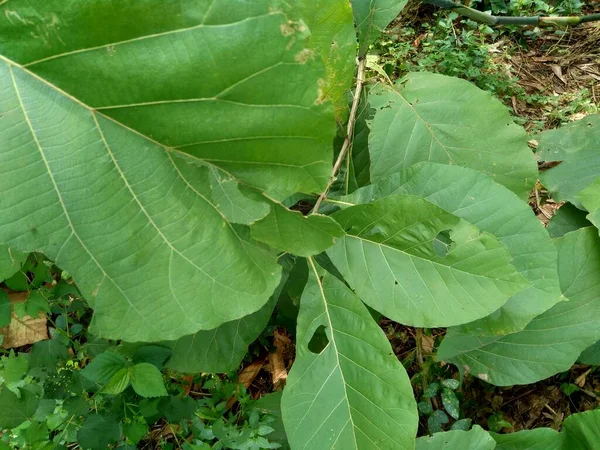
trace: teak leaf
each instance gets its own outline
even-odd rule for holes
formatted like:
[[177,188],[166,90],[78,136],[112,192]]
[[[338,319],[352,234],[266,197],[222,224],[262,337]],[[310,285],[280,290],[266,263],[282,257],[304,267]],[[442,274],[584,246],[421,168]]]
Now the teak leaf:
[[[171,339],[214,328],[257,311],[265,304],[281,277],[274,254],[250,238],[247,229],[231,224],[232,211],[221,212],[212,202],[210,173],[215,166],[233,178],[279,199],[297,191],[320,192],[329,178],[335,122],[331,105],[322,102],[319,91],[326,72],[319,58],[304,58],[308,29],[289,19],[288,7],[274,7],[274,1],[179,0],[157,9],[152,1],[107,3],[96,0],[69,9],[58,0],[29,2],[16,0],[0,7],[0,90],[4,93],[0,102],[0,189],[5,197],[0,205],[0,241],[20,250],[39,250],[70,273],[95,310],[92,329],[96,335],[133,342]],[[48,19],[55,28],[44,41],[26,27]],[[260,214],[232,219],[250,222]]]
[[254,239],[268,244],[274,248],[304,257],[315,255],[324,251],[333,245],[336,239],[344,235],[344,232],[337,222],[330,217],[324,215],[312,214],[304,217],[300,211],[291,211],[279,204],[273,204],[271,213],[251,226],[251,234]]
[[416,441],[416,450],[492,450],[496,447],[496,443],[490,434],[476,425],[469,431],[464,431],[458,430],[433,434],[433,436],[420,437]]
[[[511,257],[507,249],[493,235],[482,232],[462,219],[419,197],[408,195],[391,195],[368,204],[353,206],[332,215],[342,226],[347,234],[326,252],[346,280],[364,302],[387,317],[404,324],[422,327],[437,327],[463,324],[483,317],[498,309],[514,294],[528,287],[528,283],[511,264]],[[451,242],[445,254],[439,254],[434,245],[434,240],[445,232]]]
[[581,191],[597,179],[600,173],[600,156],[597,151],[600,146],[600,115],[590,115],[578,121],[570,123],[560,128],[543,132],[539,137],[538,158],[543,161],[560,161],[557,166],[545,171],[540,174],[540,181],[552,194],[553,198],[558,201],[569,201],[577,206],[582,207],[578,195]]
[[525,199],[537,178],[536,162],[527,144],[527,136],[524,130],[513,122],[508,109],[490,94],[461,79],[423,72],[410,74],[399,81],[394,88],[380,85],[371,90],[370,103],[375,110],[375,115],[371,123],[369,142],[371,157],[371,180],[375,181],[422,161],[436,162],[467,167],[484,172],[517,194],[520,198]]
[[461,326],[462,331],[484,335],[501,335],[520,331],[535,317],[547,310],[559,301],[564,300],[559,286],[556,248],[538,219],[534,216],[529,205],[506,188],[494,182],[489,176],[471,169],[434,163],[418,163],[407,169],[383,178],[377,182],[341,199],[345,202],[356,204],[366,203],[392,194],[409,194],[421,197],[450,213],[458,216],[485,232],[492,234],[507,248],[512,257],[511,263],[531,283],[531,287],[523,290],[512,296],[501,308],[484,318]]
[[365,57],[370,46],[390,23],[397,17],[406,5],[408,0],[351,0],[358,35],[359,45],[359,57]]
[[[375,448],[397,450],[413,448],[418,418],[416,405],[406,371],[394,354],[385,336],[361,301],[337,278],[317,268],[313,260],[309,259],[311,270],[309,282],[302,297],[298,323],[297,356],[289,376],[282,400],[282,415],[291,448],[368,450]],[[324,329],[328,343],[318,354],[311,351],[311,342],[318,329]]]
[[567,234],[558,240],[558,265],[561,287],[568,301],[558,303],[548,311],[534,319],[523,331],[505,336],[485,337],[463,334],[450,330],[441,345],[436,358],[457,364],[460,368],[484,380],[496,385],[509,385],[533,383],[569,369],[583,351],[600,339],[600,238],[595,228],[589,227]]

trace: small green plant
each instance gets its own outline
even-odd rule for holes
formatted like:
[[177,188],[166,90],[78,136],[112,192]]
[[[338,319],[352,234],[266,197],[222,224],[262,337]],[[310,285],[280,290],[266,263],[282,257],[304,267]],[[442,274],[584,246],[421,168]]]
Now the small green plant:
[[[433,382],[428,384],[423,392],[421,400],[417,405],[420,413],[427,417],[427,422],[428,432],[431,434],[443,431],[450,422],[450,418],[453,420],[449,430],[469,430],[471,423],[471,419],[460,418],[460,402],[455,392],[458,388],[460,384],[458,380],[454,379],[444,379],[439,382]],[[443,409],[434,409],[433,404],[439,404],[440,399]]]

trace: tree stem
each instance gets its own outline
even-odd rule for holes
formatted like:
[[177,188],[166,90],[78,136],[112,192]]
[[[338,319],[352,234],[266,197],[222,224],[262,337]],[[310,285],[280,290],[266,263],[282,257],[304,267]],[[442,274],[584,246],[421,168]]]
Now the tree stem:
[[333,167],[331,176],[325,189],[321,194],[316,202],[311,214],[317,213],[321,204],[326,197],[331,187],[335,181],[338,173],[352,144],[356,120],[357,113],[360,102],[362,92],[365,82],[366,62],[366,58],[360,58],[358,63],[357,78],[355,91],[348,121],[346,136],[338,157]]
[[557,16],[556,17],[550,16],[546,17],[542,16],[516,17],[512,16],[494,16],[450,0],[424,0],[425,2],[439,7],[445,9],[452,10],[457,13],[469,18],[477,22],[493,26],[496,25],[531,25],[538,26],[542,25],[551,26],[574,26],[585,22],[600,21],[600,14],[594,14],[583,16],[567,16],[563,17]]

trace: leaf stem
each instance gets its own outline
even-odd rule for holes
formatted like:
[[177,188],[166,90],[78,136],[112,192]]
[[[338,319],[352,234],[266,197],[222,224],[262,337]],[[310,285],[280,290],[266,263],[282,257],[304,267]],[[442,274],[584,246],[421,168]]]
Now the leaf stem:
[[362,92],[365,82],[366,62],[366,58],[359,58],[358,65],[356,85],[351,109],[348,121],[347,129],[347,133],[343,144],[337,159],[332,170],[332,174],[326,187],[319,197],[311,213],[312,214],[317,213],[323,201],[326,197],[331,187],[335,181],[338,173],[342,165],[352,143],[356,120],[357,113],[360,102]]

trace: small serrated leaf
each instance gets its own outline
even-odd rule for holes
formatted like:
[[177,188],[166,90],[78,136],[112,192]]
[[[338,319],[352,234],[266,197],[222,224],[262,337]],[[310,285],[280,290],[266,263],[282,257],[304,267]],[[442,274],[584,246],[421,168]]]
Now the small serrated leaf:
[[130,380],[130,374],[128,368],[122,368],[114,374],[110,381],[104,388],[101,392],[108,394],[117,395],[121,393],[129,386]]
[[136,422],[125,424],[123,426],[123,434],[132,444],[137,445],[141,440],[148,432],[148,425],[144,423]]
[[122,355],[112,352],[105,352],[100,354],[96,357],[83,369],[82,373],[85,377],[94,382],[103,385],[108,384],[114,375],[126,365],[126,361]]
[[140,363],[130,367],[130,380],[133,388],[137,394],[143,397],[159,397],[168,395],[164,385],[163,379],[161,373],[153,364],[147,363]]

